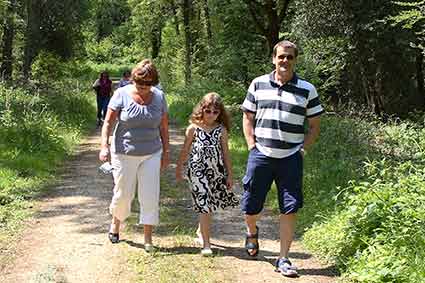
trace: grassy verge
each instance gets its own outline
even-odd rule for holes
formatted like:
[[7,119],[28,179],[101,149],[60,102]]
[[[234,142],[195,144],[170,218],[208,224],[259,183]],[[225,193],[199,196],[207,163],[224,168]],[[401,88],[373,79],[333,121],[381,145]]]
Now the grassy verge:
[[[395,121],[384,124],[378,123],[374,125],[368,124],[369,129],[374,133],[373,138],[369,140],[369,155],[364,154],[364,162],[359,168],[363,173],[361,178],[351,180],[339,190],[337,204],[334,208],[334,212],[324,217],[322,223],[317,222],[304,236],[305,242],[309,248],[327,259],[336,263],[343,272],[342,282],[425,282],[425,266],[422,259],[425,253],[425,132],[422,125],[408,122]],[[356,129],[365,122],[356,119]]]
[[8,87],[0,84],[0,119],[2,126],[0,130],[0,245],[2,252],[0,256],[0,264],[8,260],[13,239],[22,227],[22,222],[31,215],[34,197],[40,194],[49,182],[53,180],[55,170],[72,150],[88,127],[90,120],[94,120],[94,110],[91,97],[78,88],[78,82],[67,81],[60,83],[51,83],[49,88],[43,90],[31,88]]

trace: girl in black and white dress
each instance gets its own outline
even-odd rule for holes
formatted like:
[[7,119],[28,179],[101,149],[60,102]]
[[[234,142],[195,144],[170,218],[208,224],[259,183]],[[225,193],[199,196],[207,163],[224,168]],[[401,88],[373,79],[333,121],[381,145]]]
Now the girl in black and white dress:
[[210,213],[215,211],[220,208],[233,207],[238,205],[238,201],[235,195],[232,191],[233,182],[233,178],[229,153],[228,144],[229,118],[221,99],[217,93],[208,93],[195,107],[191,116],[190,123],[186,131],[186,138],[177,163],[176,174],[177,181],[183,180],[183,164],[187,161],[187,177],[192,191],[193,209],[200,214],[199,231],[201,235],[203,244],[202,255],[211,255],[212,251],[210,247],[209,233]]

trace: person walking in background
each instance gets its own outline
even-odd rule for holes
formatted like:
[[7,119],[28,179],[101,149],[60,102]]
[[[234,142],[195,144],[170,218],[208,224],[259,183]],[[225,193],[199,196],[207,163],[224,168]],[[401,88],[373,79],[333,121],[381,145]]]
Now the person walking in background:
[[97,126],[101,126],[104,119],[105,119],[106,113],[112,90],[112,82],[109,78],[109,73],[105,71],[101,73],[99,78],[94,82],[93,86],[92,86],[96,93],[97,109]]
[[[113,217],[108,236],[112,243],[119,243],[119,225],[130,215],[132,199],[134,198],[136,187],[140,206],[140,214],[139,223],[144,225],[144,246],[146,251],[153,251],[152,238],[153,225],[159,224],[160,170],[169,165],[169,150],[168,109],[164,93],[153,86],[158,83],[158,72],[150,60],[144,60],[134,67],[131,74],[133,83],[117,89],[111,99],[101,133],[101,149],[99,155],[100,161],[107,161],[110,157],[113,170],[113,175],[115,184],[113,197],[110,206],[110,212]],[[111,145],[108,143],[112,125],[117,120]]]
[[131,72],[129,71],[125,71],[124,73],[123,71],[122,77],[119,82],[117,87],[119,87],[117,88],[123,87],[129,84],[131,84]]
[[228,145],[228,132],[230,128],[229,118],[222,101],[219,95],[215,93],[207,93],[195,107],[190,119],[190,124],[186,130],[186,135],[183,147],[180,153],[176,170],[176,178],[179,183],[183,178],[183,166],[189,156],[187,168],[187,176],[191,189],[193,204],[193,208],[199,215],[199,224],[197,233],[200,238],[203,245],[201,255],[208,256],[213,254],[210,245],[210,214],[220,208],[233,207],[238,205],[238,200],[232,191],[233,181],[233,177]]
[[[246,173],[242,180],[244,191],[241,202],[244,213],[247,230],[245,241],[245,248],[249,256],[256,257],[260,249],[258,240],[259,230],[256,224],[259,219],[266,197],[274,180],[277,187],[280,213],[280,255],[276,262],[276,270],[286,276],[293,277],[298,276],[297,271],[288,258],[289,250],[293,239],[297,212],[303,205],[302,185],[303,169],[303,159],[307,151],[319,136],[320,116],[324,111],[320,103],[318,95],[314,86],[306,81],[299,78],[294,71],[298,52],[297,46],[289,41],[281,41],[274,46],[273,53],[273,63],[276,69],[271,73],[255,78],[250,85],[245,99],[242,105],[243,115],[243,131],[249,151]],[[308,127],[308,132],[304,135],[304,124],[306,120]]]

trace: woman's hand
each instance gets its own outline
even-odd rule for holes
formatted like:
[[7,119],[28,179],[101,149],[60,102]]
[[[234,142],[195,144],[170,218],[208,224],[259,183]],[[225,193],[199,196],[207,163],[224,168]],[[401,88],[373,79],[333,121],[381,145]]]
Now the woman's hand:
[[170,164],[169,151],[164,151],[162,152],[161,163],[161,171],[165,170],[168,166]]
[[109,160],[110,158],[110,151],[108,146],[102,146],[100,151],[99,154],[99,160],[103,162],[105,162]]

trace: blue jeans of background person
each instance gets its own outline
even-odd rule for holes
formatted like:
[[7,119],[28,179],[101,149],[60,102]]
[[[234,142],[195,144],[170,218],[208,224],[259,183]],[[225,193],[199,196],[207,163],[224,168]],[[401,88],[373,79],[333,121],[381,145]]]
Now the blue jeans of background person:
[[107,109],[109,103],[110,97],[108,96],[100,95],[98,94],[96,98],[97,98],[97,119],[100,120],[104,120],[106,115]]

